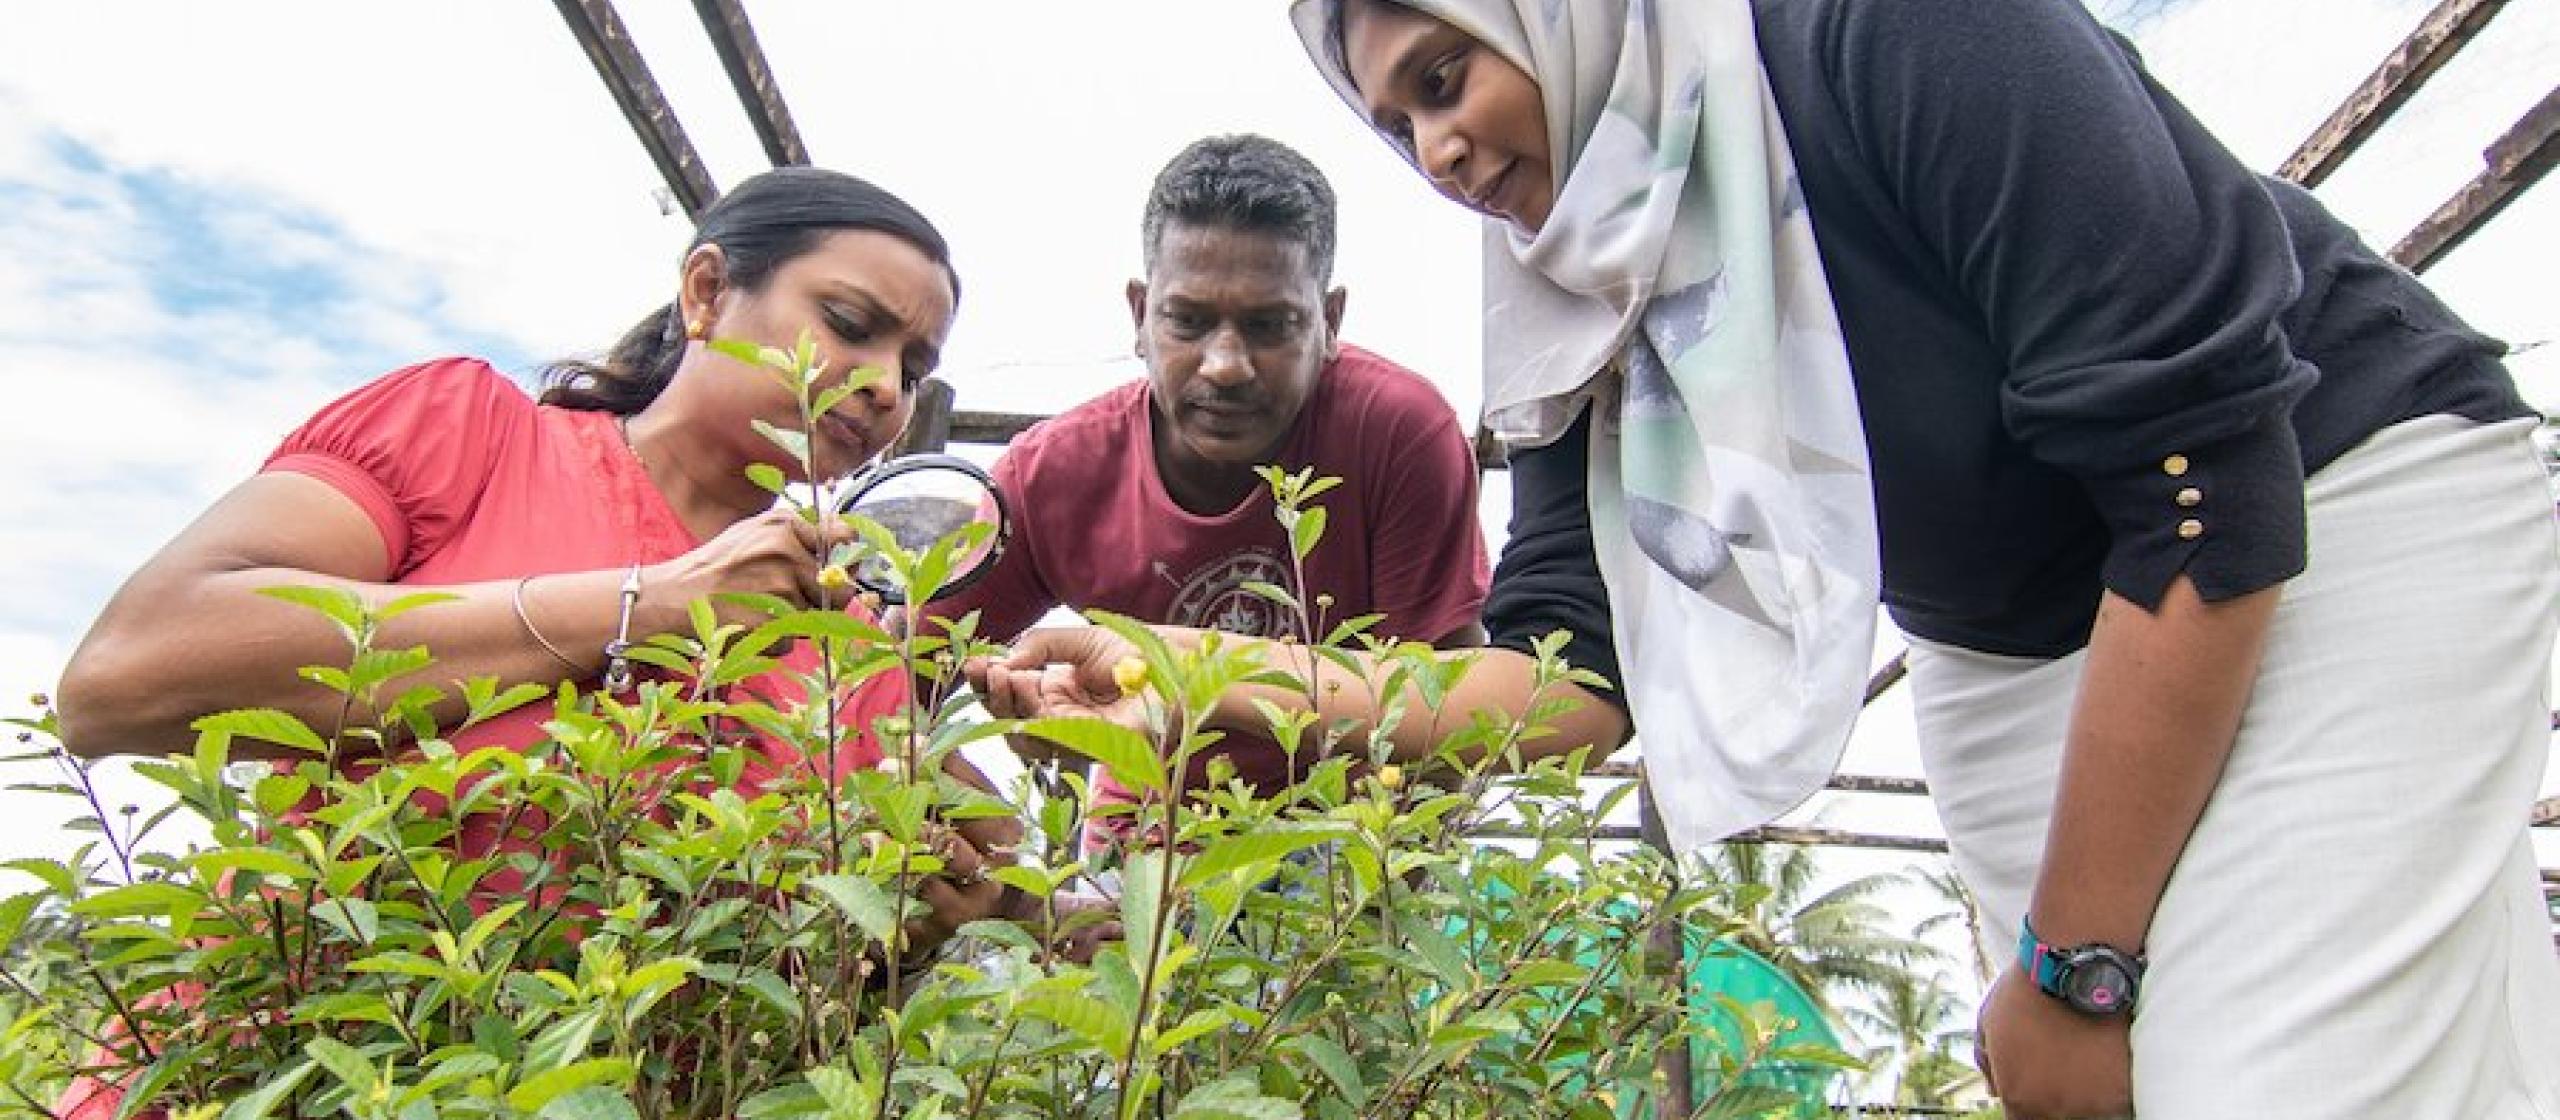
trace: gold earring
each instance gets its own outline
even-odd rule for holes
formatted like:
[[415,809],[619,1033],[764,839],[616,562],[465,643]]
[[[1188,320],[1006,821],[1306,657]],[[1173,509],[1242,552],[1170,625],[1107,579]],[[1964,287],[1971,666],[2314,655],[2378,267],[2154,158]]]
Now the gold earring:
[[707,332],[705,323],[697,317],[687,323],[686,331],[688,339],[694,341],[702,341],[706,336]]

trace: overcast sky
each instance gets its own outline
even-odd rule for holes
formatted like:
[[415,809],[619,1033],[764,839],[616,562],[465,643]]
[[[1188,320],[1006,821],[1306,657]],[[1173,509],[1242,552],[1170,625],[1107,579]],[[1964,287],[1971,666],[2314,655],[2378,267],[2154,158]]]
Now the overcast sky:
[[[21,714],[120,579],[218,494],[249,473],[280,435],[328,398],[400,364],[447,353],[478,353],[521,375],[548,357],[600,348],[669,295],[688,226],[661,206],[657,176],[551,5],[528,1],[394,4],[264,3],[13,5],[0,51],[0,713]],[[1205,133],[1256,130],[1297,146],[1329,172],[1343,201],[1338,280],[1352,291],[1346,336],[1427,373],[1471,417],[1478,342],[1473,220],[1437,199],[1349,116],[1303,60],[1277,0],[1113,0],[1107,3],[749,0],[748,8],[815,161],[875,179],[923,208],[951,238],[968,293],[944,366],[964,407],[1051,412],[1135,374],[1121,286],[1138,268],[1137,222],[1147,182],[1172,152]],[[2428,10],[2422,0],[2119,0],[2154,68],[2251,165],[2272,169]],[[2518,0],[2321,194],[2349,222],[2386,248],[2479,170],[2481,150],[2548,89],[2560,46],[2560,0]],[[2560,190],[2544,184],[2429,277],[2476,326],[2525,346],[2560,337],[2551,261],[2560,244]],[[731,184],[761,166],[760,150],[690,7],[679,0],[624,0],[619,8],[717,182]],[[1891,696],[1863,724],[1848,769],[1910,773],[1908,706]],[[1856,827],[1934,833],[1934,817],[1912,799],[1858,798],[1834,819]],[[51,845],[46,805],[0,792],[0,853]],[[2522,354],[2515,366],[2537,404],[2560,405],[2560,346]],[[2544,835],[2544,864],[2560,864],[2560,838]]]

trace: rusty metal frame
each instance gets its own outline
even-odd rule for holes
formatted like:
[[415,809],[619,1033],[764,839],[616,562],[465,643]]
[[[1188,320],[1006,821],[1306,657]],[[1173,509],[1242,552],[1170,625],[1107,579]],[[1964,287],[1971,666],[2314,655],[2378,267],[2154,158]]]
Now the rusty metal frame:
[[739,0],[695,0],[693,5],[768,158],[775,167],[810,164],[809,153],[788,109],[766,57]]
[[554,0],[555,5],[660,173],[674,200],[695,221],[720,193],[609,0]]
[[2560,86],[2556,86],[2483,153],[2485,168],[2409,233],[2391,251],[2392,259],[2413,271],[2423,271],[2454,250],[2560,162]]
[[2384,124],[2486,25],[2507,0],[2442,0],[2281,166],[2276,174],[2307,187],[2317,187]]

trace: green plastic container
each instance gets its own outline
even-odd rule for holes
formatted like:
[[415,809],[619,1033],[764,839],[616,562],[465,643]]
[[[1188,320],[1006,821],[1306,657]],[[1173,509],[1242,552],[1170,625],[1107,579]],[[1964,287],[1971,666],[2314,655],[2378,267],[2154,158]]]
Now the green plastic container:
[[[1692,1041],[1693,1094],[1702,1103],[1720,1088],[1721,1057],[1738,1066],[1749,1055],[1750,1037],[1717,997],[1729,999],[1747,1009],[1758,1023],[1777,1028],[1770,1049],[1797,1046],[1840,1047],[1839,1039],[1818,1004],[1788,976],[1758,954],[1726,941],[1711,941],[1701,930],[1684,930],[1684,956],[1689,963],[1688,984],[1693,1019],[1710,1027],[1711,1037]],[[1794,1114],[1808,1118],[1828,1116],[1827,1098],[1840,1073],[1838,1069],[1765,1060],[1743,1074],[1743,1085],[1768,1087],[1798,1101]],[[1601,961],[1598,947],[1585,945],[1573,954],[1577,963],[1594,967]],[[1616,1109],[1621,1116],[1633,1118],[1639,1102],[1627,1101]],[[1584,1063],[1578,1055],[1557,1060],[1561,1067],[1571,1069]],[[1465,930],[1453,928],[1450,935],[1466,942]]]

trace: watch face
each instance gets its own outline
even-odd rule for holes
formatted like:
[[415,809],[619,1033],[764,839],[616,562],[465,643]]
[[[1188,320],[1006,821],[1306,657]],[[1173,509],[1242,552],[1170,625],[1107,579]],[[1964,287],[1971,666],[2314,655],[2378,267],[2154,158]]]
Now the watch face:
[[2062,981],[2063,997],[2073,1007],[2089,1014],[2106,1015],[2122,1013],[2131,1009],[2136,993],[2135,977],[2118,962],[2103,955],[2091,955],[2074,962]]

